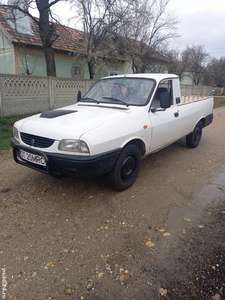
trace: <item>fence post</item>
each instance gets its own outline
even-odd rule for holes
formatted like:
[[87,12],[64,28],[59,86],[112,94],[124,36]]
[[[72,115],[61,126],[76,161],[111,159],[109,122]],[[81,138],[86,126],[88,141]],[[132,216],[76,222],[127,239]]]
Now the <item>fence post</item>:
[[[0,117],[3,117],[3,106],[2,102],[1,89],[0,90]],[[1,85],[0,84],[0,86],[1,86]]]
[[85,79],[85,93],[84,93],[85,95],[88,89],[88,80]]
[[49,108],[52,109],[54,108],[54,92],[53,79],[52,77],[48,77],[48,81],[49,95]]

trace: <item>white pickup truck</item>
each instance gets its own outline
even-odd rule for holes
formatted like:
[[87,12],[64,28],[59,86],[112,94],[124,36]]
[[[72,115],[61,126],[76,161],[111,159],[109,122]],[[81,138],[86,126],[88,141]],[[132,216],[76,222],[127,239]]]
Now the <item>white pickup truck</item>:
[[213,97],[205,97],[189,102],[181,99],[179,78],[175,75],[171,74],[133,74],[106,77],[96,82],[93,86],[83,97],[79,94],[76,104],[44,112],[18,121],[13,125],[14,136],[11,140],[15,162],[53,176],[72,176],[82,178],[89,178],[107,174],[109,183],[114,189],[122,191],[130,187],[134,182],[139,172],[141,159],[146,156],[163,148],[185,136],[188,147],[194,148],[198,146],[202,133],[202,128],[210,124],[213,119]]

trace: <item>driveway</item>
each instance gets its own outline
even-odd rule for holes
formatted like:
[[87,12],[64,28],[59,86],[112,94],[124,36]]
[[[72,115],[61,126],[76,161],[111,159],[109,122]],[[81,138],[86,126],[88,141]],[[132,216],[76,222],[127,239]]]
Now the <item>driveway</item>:
[[11,150],[0,152],[0,220],[1,224],[0,241],[0,264],[2,275],[2,298],[23,300],[40,299],[126,300],[188,299],[195,300],[224,299],[225,277],[224,236],[225,214],[225,107],[214,109],[214,122],[204,130],[200,145],[195,149],[189,149],[182,140],[143,160],[138,178],[131,188],[123,192],[117,192],[108,188],[104,177],[92,180],[78,180],[70,178],[56,179],[21,166],[13,162]]

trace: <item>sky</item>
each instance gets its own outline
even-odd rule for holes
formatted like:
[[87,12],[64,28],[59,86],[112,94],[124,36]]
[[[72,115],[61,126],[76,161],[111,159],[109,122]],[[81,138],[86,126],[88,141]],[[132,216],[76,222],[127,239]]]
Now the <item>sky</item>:
[[171,0],[167,6],[170,12],[175,14],[181,21],[178,25],[178,33],[182,36],[175,41],[171,41],[171,45],[173,49],[180,51],[184,50],[187,46],[198,45],[204,45],[206,52],[210,54],[211,57],[225,57],[225,0]]
[[[180,22],[177,26],[178,30],[177,32],[181,37],[171,41],[171,48],[175,49],[180,52],[188,46],[199,45],[204,45],[206,52],[212,57],[220,58],[221,57],[225,57],[225,0],[170,0],[167,9],[170,13],[178,17]],[[64,4],[59,3],[54,7],[57,8],[55,12],[59,15],[62,23],[72,27],[72,24],[68,24],[67,20],[71,15],[69,8]]]

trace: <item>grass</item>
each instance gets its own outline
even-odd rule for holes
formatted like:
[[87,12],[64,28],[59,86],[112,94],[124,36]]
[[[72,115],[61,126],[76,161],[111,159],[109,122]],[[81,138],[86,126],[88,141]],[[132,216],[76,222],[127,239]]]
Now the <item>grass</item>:
[[214,96],[214,108],[219,108],[217,107],[225,106],[225,96]]
[[16,116],[4,118],[0,118],[0,150],[5,150],[10,148],[10,140],[12,136],[13,138],[13,125],[16,121],[28,116],[29,115],[25,115],[21,116]]
[[[10,140],[12,136],[13,138],[13,124],[18,120],[26,117],[29,115],[25,115],[21,116],[17,116],[5,118],[0,118],[0,150],[5,150],[10,148]],[[214,96],[214,108],[219,108],[217,107],[225,106],[225,96]]]

